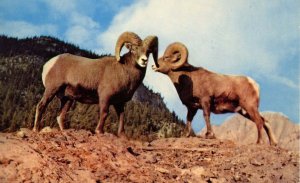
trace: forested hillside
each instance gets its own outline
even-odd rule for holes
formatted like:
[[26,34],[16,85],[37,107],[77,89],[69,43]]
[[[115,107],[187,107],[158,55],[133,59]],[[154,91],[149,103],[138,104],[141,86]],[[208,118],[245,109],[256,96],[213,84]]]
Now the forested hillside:
[[[44,89],[41,80],[42,66],[47,60],[56,55],[66,52],[91,58],[98,58],[106,55],[97,55],[91,52],[83,50],[76,46],[59,40],[55,38],[43,36],[23,39],[11,38],[4,36],[0,36],[0,131],[14,131],[22,127],[32,128],[34,119],[35,107],[41,97]],[[142,84],[135,93],[133,101],[128,102],[125,111],[125,130],[128,136],[135,138],[148,138],[178,136],[183,132],[184,124],[176,115],[168,110],[160,94],[154,92],[150,90]],[[85,105],[77,102],[72,108],[68,114],[69,128],[94,130],[99,116],[97,105]],[[48,108],[43,119],[43,126],[57,127],[56,120],[57,111],[59,106],[58,100],[55,99]],[[105,126],[107,132],[116,133],[118,124],[114,109],[110,108],[110,113]]]

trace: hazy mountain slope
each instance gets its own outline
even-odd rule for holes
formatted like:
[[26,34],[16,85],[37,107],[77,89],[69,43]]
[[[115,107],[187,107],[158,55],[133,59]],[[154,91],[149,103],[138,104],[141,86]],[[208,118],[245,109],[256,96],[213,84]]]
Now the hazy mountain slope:
[[[43,64],[53,56],[66,52],[91,58],[97,58],[102,57],[86,50],[82,50],[76,46],[59,40],[55,38],[43,36],[23,39],[9,38],[5,36],[0,36],[0,131],[13,131],[21,127],[32,127],[34,118],[35,106],[41,98],[42,94],[44,90],[41,79],[41,73]],[[127,104],[125,116],[126,124],[125,129],[129,136],[137,138],[159,134],[159,136],[179,136],[184,126],[183,122],[179,120],[177,116],[169,111],[163,101],[162,97],[158,94],[150,90],[142,84],[134,95],[134,100]],[[98,107],[95,105],[84,105],[77,102],[69,113],[67,121],[70,122],[69,127],[77,129],[86,129],[93,130],[96,125],[98,117]],[[48,108],[43,120],[44,126],[57,126],[56,121],[56,116],[59,105],[56,99]],[[111,109],[111,115],[109,116],[105,127],[107,131],[115,133],[117,129],[117,118],[113,109]],[[160,131],[166,127],[170,128],[168,132]]]
[[[255,143],[257,139],[257,132],[256,125],[252,122],[237,114],[228,119],[224,123],[219,126],[213,126],[213,128],[217,138],[224,139],[229,139],[234,141],[240,144],[246,144]],[[262,114],[265,119],[269,121],[271,125],[277,140],[280,147],[285,148],[290,150],[299,151],[300,141],[300,126],[290,121],[286,116],[281,113],[271,112],[263,112]],[[263,132],[263,138],[265,143],[268,143],[268,139],[266,134],[267,133]],[[204,129],[199,133],[204,134],[206,129]]]

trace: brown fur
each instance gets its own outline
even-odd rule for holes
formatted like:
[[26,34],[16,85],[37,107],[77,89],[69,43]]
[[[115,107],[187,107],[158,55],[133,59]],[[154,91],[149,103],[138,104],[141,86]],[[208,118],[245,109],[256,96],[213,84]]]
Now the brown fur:
[[[73,100],[77,100],[83,103],[97,104],[99,99],[98,96],[85,95],[87,94],[100,91],[99,93],[114,95],[110,99],[111,103],[118,103],[123,97],[119,96],[130,95],[126,98],[122,99],[126,102],[133,94],[135,90],[141,83],[145,75],[145,68],[139,68],[134,64],[136,64],[129,53],[123,57],[123,64],[116,61],[115,57],[105,57],[101,59],[91,59],[69,54],[61,54],[59,57],[53,68],[51,69],[46,77],[45,85],[46,91],[49,87],[59,88],[59,92],[57,94],[60,98],[63,96]],[[101,91],[105,89],[105,93]]]
[[[63,130],[64,126],[63,122],[67,112],[74,101],[78,101],[82,103],[93,104],[98,104],[100,108],[100,119],[95,131],[97,133],[103,133],[104,123],[108,113],[108,109],[110,105],[114,106],[119,117],[119,126],[118,135],[122,135],[124,132],[124,104],[131,99],[134,93],[145,77],[146,67],[141,67],[137,63],[141,56],[146,55],[142,58],[147,60],[152,48],[149,48],[148,45],[143,46],[129,45],[128,43],[129,52],[124,55],[117,61],[116,57],[105,57],[98,59],[91,59],[79,56],[68,54],[59,55],[51,69],[46,73],[45,80],[45,89],[43,97],[37,106],[34,127],[34,131],[37,131],[43,113],[55,95],[61,100],[61,106],[58,118],[57,118],[60,129]],[[153,59],[157,62],[157,57]]]
[[[271,144],[276,144],[276,141],[269,125],[260,115],[258,111],[259,103],[259,95],[258,86],[251,78],[243,76],[233,76],[220,74],[212,72],[200,67],[195,67],[187,63],[186,59],[184,64],[176,70],[172,69],[174,64],[174,54],[171,53],[167,54],[167,50],[163,56],[164,57],[159,58],[158,63],[159,67],[157,69],[154,65],[154,70],[168,75],[173,83],[182,102],[188,108],[187,121],[187,125],[188,131],[187,136],[191,136],[191,122],[198,109],[202,109],[207,128],[206,136],[209,138],[215,138],[210,123],[210,113],[212,112],[218,114],[232,112],[237,112],[256,123],[258,131],[258,136],[257,143],[261,143],[261,128],[264,127],[268,135]],[[176,52],[177,56],[179,61],[182,57]]]

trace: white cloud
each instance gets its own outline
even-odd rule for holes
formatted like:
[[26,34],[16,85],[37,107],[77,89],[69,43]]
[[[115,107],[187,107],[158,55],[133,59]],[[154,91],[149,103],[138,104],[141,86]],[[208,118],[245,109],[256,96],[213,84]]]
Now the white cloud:
[[69,13],[75,10],[76,8],[77,1],[75,0],[46,0],[45,2],[54,10],[59,13],[64,14]]
[[65,36],[67,40],[73,43],[84,46],[84,48],[88,48],[90,49],[96,46],[95,40],[100,31],[100,25],[90,18],[90,17],[74,12],[70,14],[70,18],[68,19],[68,23],[69,25],[65,33]]
[[270,14],[273,6],[281,6],[276,3],[271,7],[263,4],[257,3],[234,1],[231,3],[215,1],[201,1],[195,0],[174,2],[165,0],[165,1],[152,0],[148,2],[140,1],[132,6],[127,8],[116,16],[108,30],[98,38],[99,42],[104,45],[103,49],[107,51],[113,50],[114,42],[119,34],[126,30],[131,30],[136,32],[143,36],[150,34],[155,34],[159,36],[160,40],[160,50],[163,51],[168,44],[175,41],[179,41],[183,42],[188,46],[190,53],[190,60],[192,64],[204,66],[217,71],[245,73],[254,70],[256,71],[267,72],[277,71],[279,62],[277,53],[270,53],[269,46],[274,43],[278,46],[283,42],[289,41],[297,36],[297,32],[292,35],[285,34],[283,37],[281,32],[289,32],[296,20],[292,15],[284,14],[283,18],[277,16],[275,21]]
[[[240,1],[234,0],[230,1],[178,0],[176,2],[169,0],[151,0],[149,1],[139,1],[117,14],[107,31],[100,35],[97,39],[99,45],[103,45],[98,49],[105,53],[109,52],[113,54],[114,47],[118,36],[123,32],[128,30],[133,31],[144,37],[151,34],[158,35],[160,43],[160,56],[162,54],[167,45],[175,41],[183,42],[189,48],[190,56],[189,60],[191,64],[204,67],[214,71],[232,74],[246,74],[256,78],[265,78],[285,85],[289,87],[299,87],[295,78],[284,78],[279,75],[281,69],[287,69],[287,67],[282,67],[284,58],[290,54],[290,50],[286,46],[298,39],[298,31],[297,29],[299,16],[292,15],[290,8],[296,8],[291,5],[287,6],[285,2],[275,1],[270,2],[264,1]],[[144,82],[152,88],[162,93],[165,98],[167,103],[173,103],[169,107],[179,113],[182,111],[176,109],[180,104],[176,91],[167,77],[160,74],[155,73],[148,68],[147,75]]]
[[27,37],[31,37],[34,35],[55,35],[57,32],[57,28],[55,25],[51,24],[44,24],[40,25],[32,24],[28,22],[22,21],[10,21],[0,20],[0,30],[1,34],[3,34],[15,37],[23,38]]
[[63,19],[64,23],[65,21],[64,26],[66,26],[65,32],[63,33],[63,37],[69,42],[74,43],[80,46],[85,49],[92,49],[96,47],[96,43],[95,41],[96,37],[100,34],[100,24],[92,19],[90,16],[86,15],[86,10],[83,11],[81,5],[85,7],[85,8],[93,6],[91,2],[88,2],[80,0],[45,0],[50,9],[50,16],[54,19]]
[[96,22],[91,18],[87,16],[80,14],[76,12],[72,12],[69,16],[70,16],[69,23],[73,25],[79,25],[89,28],[94,29],[98,29],[100,27],[98,23]]
[[293,81],[288,78],[276,75],[273,75],[269,77],[274,80],[275,80],[280,83],[288,87],[295,89],[299,89],[299,83]]
[[67,40],[73,43],[80,45],[85,45],[89,40],[90,36],[90,32],[85,27],[77,25],[74,25],[67,30],[65,34]]

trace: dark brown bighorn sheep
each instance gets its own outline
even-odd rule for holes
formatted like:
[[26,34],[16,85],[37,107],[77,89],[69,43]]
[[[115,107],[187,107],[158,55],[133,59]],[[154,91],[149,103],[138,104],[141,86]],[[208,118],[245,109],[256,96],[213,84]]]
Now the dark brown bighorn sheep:
[[[100,118],[97,126],[95,130],[96,133],[104,133],[103,129],[110,105],[113,105],[119,118],[119,124],[118,135],[124,134],[124,104],[131,99],[134,93],[145,77],[149,54],[152,53],[156,65],[157,64],[158,46],[158,38],[155,36],[149,36],[143,40],[133,32],[125,32],[118,37],[115,49],[115,56],[108,56],[97,59],[91,59],[79,56],[68,54],[61,54],[51,59],[44,65],[43,69],[42,78],[45,89],[42,99],[37,106],[33,131],[38,131],[40,121],[43,113],[51,100],[56,96],[60,99],[61,105],[57,121],[61,130],[64,130],[64,120],[67,112],[74,101],[78,101],[82,103],[91,104],[98,104],[100,108]],[[129,52],[120,57],[120,52],[124,44],[129,50]]]
[[188,49],[181,43],[177,42],[169,45],[166,49],[163,56],[158,61],[158,66],[152,66],[154,70],[162,73],[168,75],[173,83],[182,102],[188,108],[187,119],[187,125],[188,131],[187,136],[191,136],[191,122],[198,109],[202,109],[207,128],[206,137],[209,138],[215,138],[210,122],[210,113],[212,112],[216,114],[231,112],[236,112],[253,121],[257,125],[258,134],[257,143],[262,143],[262,134],[261,130],[263,126],[267,133],[271,145],[276,145],[277,143],[269,124],[260,114],[258,110],[259,104],[259,86],[253,79],[243,76],[232,76],[215,73],[207,70],[201,67],[194,67],[188,63]]

